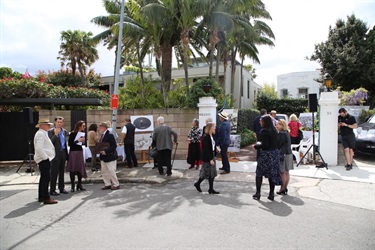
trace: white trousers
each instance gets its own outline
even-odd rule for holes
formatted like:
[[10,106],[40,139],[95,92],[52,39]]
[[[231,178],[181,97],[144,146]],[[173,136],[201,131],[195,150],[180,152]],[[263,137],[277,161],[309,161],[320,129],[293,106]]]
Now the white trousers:
[[116,173],[117,160],[109,162],[107,162],[101,161],[101,167],[102,175],[105,187],[106,186],[115,186],[115,187],[119,186],[119,182]]

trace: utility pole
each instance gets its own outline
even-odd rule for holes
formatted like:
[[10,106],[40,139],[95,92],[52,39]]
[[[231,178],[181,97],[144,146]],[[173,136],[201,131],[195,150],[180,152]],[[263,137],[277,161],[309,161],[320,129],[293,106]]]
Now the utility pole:
[[118,46],[116,62],[115,78],[114,89],[111,100],[111,105],[113,110],[112,121],[112,131],[115,136],[116,134],[117,121],[118,105],[118,90],[119,86],[120,68],[120,60],[121,56],[122,38],[123,27],[124,13],[124,4],[125,0],[122,0],[121,8],[120,21],[119,25]]

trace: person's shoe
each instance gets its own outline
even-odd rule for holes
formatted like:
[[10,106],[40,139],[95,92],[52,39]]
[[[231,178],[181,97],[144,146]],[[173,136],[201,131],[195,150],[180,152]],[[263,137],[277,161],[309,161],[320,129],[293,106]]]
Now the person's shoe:
[[104,190],[108,190],[111,189],[111,186],[105,186],[100,189]]
[[109,188],[112,190],[116,190],[120,189],[120,186],[113,186]]
[[347,164],[346,169],[348,171],[350,171],[352,168],[352,164]]
[[194,168],[194,165],[189,165],[191,166],[187,169],[191,169]]
[[55,204],[59,202],[55,200],[50,198],[51,199],[45,200],[42,202],[45,204]]
[[60,194],[55,191],[51,191],[50,194],[50,195],[55,196],[59,196]]
[[257,192],[257,193],[252,196],[254,198],[252,199],[259,200],[261,196],[260,193]]
[[196,170],[199,170],[200,166],[198,164],[196,167]]
[[220,173],[222,175],[231,173],[229,172],[224,171]]
[[287,194],[286,189],[285,190],[281,190],[277,192],[276,193],[280,195],[286,195]]
[[274,200],[274,193],[270,193],[268,197],[267,198],[272,201]]
[[77,191],[81,190],[79,191],[85,191],[86,189],[85,190],[81,184],[77,184],[77,189],[76,187]]
[[167,177],[169,177],[173,174],[166,174]]
[[92,171],[95,172],[97,171],[97,168],[92,168]]
[[214,190],[208,190],[208,193],[211,194],[219,194],[221,193]]
[[198,183],[194,183],[194,185],[198,192],[202,192],[202,191],[199,184]]
[[138,164],[134,164],[133,168],[134,167],[138,167]]
[[220,170],[224,170],[224,168],[222,167],[220,168],[218,169]]
[[68,194],[68,193],[65,189],[61,189],[63,190],[60,190],[60,194]]

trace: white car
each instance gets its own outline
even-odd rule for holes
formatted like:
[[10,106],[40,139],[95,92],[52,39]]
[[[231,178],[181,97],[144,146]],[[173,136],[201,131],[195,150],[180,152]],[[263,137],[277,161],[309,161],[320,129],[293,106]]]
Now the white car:
[[276,120],[284,119],[288,124],[288,116],[285,114],[276,114]]

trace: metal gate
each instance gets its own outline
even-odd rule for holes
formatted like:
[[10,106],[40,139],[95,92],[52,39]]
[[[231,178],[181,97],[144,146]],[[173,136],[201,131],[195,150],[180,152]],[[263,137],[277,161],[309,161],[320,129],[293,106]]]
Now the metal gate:
[[31,124],[25,122],[25,116],[23,112],[0,112],[0,139],[0,161],[24,160],[28,156],[29,150],[29,141],[30,143],[30,149],[31,153],[34,153],[33,139],[35,134],[37,130],[35,127],[38,121],[39,117],[39,112],[33,112],[33,123]]

